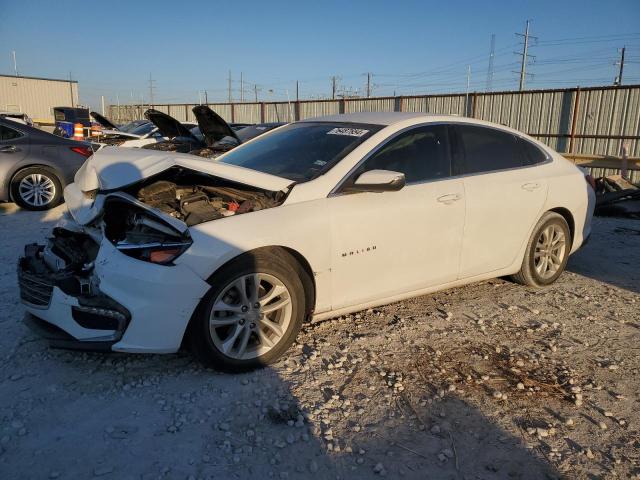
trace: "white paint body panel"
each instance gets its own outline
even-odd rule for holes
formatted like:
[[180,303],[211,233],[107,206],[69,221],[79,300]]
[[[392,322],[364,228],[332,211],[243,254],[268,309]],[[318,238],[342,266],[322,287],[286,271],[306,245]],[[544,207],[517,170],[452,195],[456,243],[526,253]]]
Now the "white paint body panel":
[[[463,118],[407,114],[378,121],[387,126],[364,142],[327,173],[313,181],[293,186],[285,202],[280,207],[229,217],[189,227],[193,245],[170,266],[152,265],[123,255],[104,239],[95,268],[102,290],[131,311],[131,324],[114,350],[142,352],[176,352],[190,318],[209,286],[205,281],[222,266],[239,255],[261,247],[278,246],[294,250],[308,262],[314,275],[316,301],[313,316],[319,320],[454,286],[517,272],[521,266],[526,244],[536,223],[545,211],[561,208],[570,212],[574,220],[572,252],[578,248],[589,234],[595,198],[579,169],[553,151],[527,136],[551,157],[547,163],[532,167],[411,184],[396,192],[335,195],[331,193],[360,160],[391,135],[410,126],[441,122],[485,125],[523,135],[505,127]],[[292,181],[238,167],[173,153],[105,148],[87,161],[64,196],[78,224],[100,213],[99,197],[90,201],[83,193],[97,188],[116,189],[176,165],[269,190],[288,190]],[[48,311],[34,310],[34,314],[63,328],[73,335],[84,335],[59,318],[64,308],[52,304]],[[372,114],[339,117],[335,120],[355,122],[379,118]],[[530,191],[523,185],[539,184]],[[53,298],[62,305],[67,299]]]

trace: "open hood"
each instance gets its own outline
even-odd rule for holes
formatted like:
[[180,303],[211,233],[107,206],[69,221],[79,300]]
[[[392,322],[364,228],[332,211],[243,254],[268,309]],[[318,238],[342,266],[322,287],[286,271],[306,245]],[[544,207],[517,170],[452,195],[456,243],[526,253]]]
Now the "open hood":
[[192,155],[140,149],[126,149],[108,146],[103,148],[91,156],[76,173],[74,181],[82,192],[103,191],[112,191],[120,189],[162,172],[172,167],[182,167],[196,172],[221,178],[253,187],[271,191],[281,191],[287,189],[293,182],[288,179],[233,165],[201,159]]
[[96,112],[92,111],[91,113],[90,111],[90,116],[99,124],[105,129],[112,131],[120,131],[120,130],[117,126],[102,115]]
[[197,120],[200,130],[205,138],[206,144],[210,147],[225,137],[231,137],[242,143],[234,131],[224,119],[206,105],[200,105],[194,107],[192,110]]
[[176,119],[165,113],[153,109],[149,109],[144,114],[145,118],[154,124],[158,129],[161,135],[170,139],[178,137],[183,137],[192,138],[196,142],[198,141],[191,133],[189,129],[183,125]]

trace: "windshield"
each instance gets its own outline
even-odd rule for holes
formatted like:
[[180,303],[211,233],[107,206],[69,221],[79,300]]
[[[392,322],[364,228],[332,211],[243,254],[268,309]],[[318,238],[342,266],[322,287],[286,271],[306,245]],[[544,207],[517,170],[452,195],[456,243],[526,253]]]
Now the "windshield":
[[303,122],[288,125],[268,135],[259,138],[226,154],[220,161],[300,182],[312,180],[325,173],[365,140],[383,127],[376,125],[345,123]]
[[138,126],[129,132],[129,133],[141,136],[143,136],[149,133],[153,130],[157,128],[156,127],[153,123],[149,122]]
[[144,120],[135,120],[119,127],[121,131],[130,133],[136,128],[146,123],[148,123],[148,121]]

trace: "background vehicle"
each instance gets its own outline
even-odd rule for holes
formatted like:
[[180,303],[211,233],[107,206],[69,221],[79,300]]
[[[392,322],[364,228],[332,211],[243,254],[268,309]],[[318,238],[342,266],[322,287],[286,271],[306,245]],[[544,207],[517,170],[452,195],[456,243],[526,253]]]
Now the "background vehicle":
[[[578,249],[590,234],[594,194],[579,168],[541,143],[507,127],[471,119],[413,113],[361,113],[306,120],[276,129],[223,155],[215,162],[203,162],[188,155],[103,149],[88,160],[64,194],[75,222],[56,230],[48,246],[31,247],[21,262],[22,297],[28,311],[41,321],[64,331],[71,343],[99,342],[106,349],[125,352],[175,352],[186,338],[197,356],[206,363],[232,370],[253,368],[275,361],[292,344],[305,318],[324,319],[492,277],[511,275],[524,285],[545,286],[558,279],[570,254]],[[29,283],[35,273],[53,270],[56,279],[51,289],[34,296]],[[44,261],[65,265],[64,272],[43,265]],[[86,304],[100,311],[81,309]]]
[[91,122],[88,109],[84,108],[64,107],[54,107],[53,109],[55,122],[54,134],[65,138],[69,138],[73,137],[74,131],[74,125],[78,123],[82,124],[83,128],[90,129],[91,125]]
[[60,137],[27,125],[0,118],[0,201],[14,201],[23,208],[31,210],[43,210],[51,208],[60,203],[64,186],[71,182],[76,171],[93,152],[90,144]]

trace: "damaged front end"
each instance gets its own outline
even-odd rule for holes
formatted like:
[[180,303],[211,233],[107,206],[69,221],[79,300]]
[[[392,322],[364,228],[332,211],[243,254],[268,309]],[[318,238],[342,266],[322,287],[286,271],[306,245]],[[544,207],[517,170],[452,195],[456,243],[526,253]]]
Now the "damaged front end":
[[[32,244],[25,246],[24,256],[19,259],[18,276],[21,300],[30,310],[27,320],[28,324],[49,340],[53,346],[64,348],[107,349],[121,338],[131,318],[130,312],[123,306],[102,292],[99,283],[93,273],[95,260],[98,254],[99,244],[88,235],[56,227],[45,245]],[[39,318],[38,313],[45,310],[60,309],[62,303],[66,306],[73,322],[77,327],[70,330],[58,327]]]
[[[94,160],[87,163],[64,192],[69,211],[54,229],[46,245],[28,244],[17,266],[21,300],[28,310],[27,323],[57,347],[116,351],[169,353],[178,349],[190,316],[209,287],[205,280],[178,259],[193,245],[189,226],[275,207],[284,202],[289,189],[275,191],[248,185],[239,180],[250,174],[237,167],[218,165],[204,167],[221,172],[220,176],[177,165],[166,168],[161,156],[156,163],[140,165],[135,172],[108,161],[116,152],[98,153]],[[264,186],[283,186],[288,182],[256,173],[247,180]],[[146,176],[146,172],[161,168],[160,172]]]

